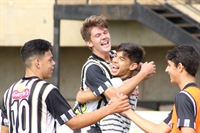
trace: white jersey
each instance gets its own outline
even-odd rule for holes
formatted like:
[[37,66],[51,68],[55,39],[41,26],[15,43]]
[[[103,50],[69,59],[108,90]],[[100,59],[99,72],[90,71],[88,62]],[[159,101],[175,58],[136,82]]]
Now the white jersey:
[[[130,128],[131,120],[126,117],[126,116],[116,113],[115,114],[109,115],[103,118],[100,123],[100,127],[102,131],[102,133],[128,133]],[[131,106],[131,107],[134,111],[136,109],[137,101],[138,96],[139,92],[138,88],[136,88],[131,95],[130,97],[129,95],[129,102]],[[110,80],[112,81],[111,82],[113,86],[115,89],[122,85],[123,82],[122,79],[118,78],[114,78]]]

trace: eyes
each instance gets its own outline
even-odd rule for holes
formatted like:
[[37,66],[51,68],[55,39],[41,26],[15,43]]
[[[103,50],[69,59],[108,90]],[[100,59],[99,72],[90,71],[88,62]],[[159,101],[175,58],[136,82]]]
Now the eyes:
[[121,61],[125,61],[126,60],[123,56],[119,56],[116,54],[114,54],[113,60],[119,59]]
[[48,60],[50,62],[54,62],[53,57]]
[[108,34],[108,30],[104,30],[103,33],[99,33],[95,34],[96,35],[93,37],[98,38],[103,34],[104,35]]

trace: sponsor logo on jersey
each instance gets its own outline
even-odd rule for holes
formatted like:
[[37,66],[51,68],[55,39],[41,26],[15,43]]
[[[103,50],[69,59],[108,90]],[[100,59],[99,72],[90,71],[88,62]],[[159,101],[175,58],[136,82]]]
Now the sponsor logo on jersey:
[[[28,97],[30,93],[30,90],[29,89],[24,87],[21,85],[20,85],[17,90],[14,90],[12,94],[12,98],[16,100],[23,99]],[[24,88],[26,89],[23,89]]]
[[133,92],[134,96],[138,96],[139,94],[139,89],[137,87]]

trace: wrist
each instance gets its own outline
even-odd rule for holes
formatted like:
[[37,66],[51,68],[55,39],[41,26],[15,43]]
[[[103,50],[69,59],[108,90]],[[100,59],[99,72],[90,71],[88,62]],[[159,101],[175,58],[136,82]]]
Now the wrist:
[[139,76],[137,77],[141,77],[139,78],[143,79],[149,74],[143,71],[139,71],[137,75]]

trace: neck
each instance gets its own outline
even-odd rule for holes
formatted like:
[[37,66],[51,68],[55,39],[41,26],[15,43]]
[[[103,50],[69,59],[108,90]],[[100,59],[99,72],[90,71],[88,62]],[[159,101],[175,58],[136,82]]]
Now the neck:
[[37,72],[32,70],[28,68],[27,68],[25,72],[25,77],[30,77],[37,76],[38,78],[43,79],[42,76],[40,76]]
[[190,76],[186,78],[184,80],[184,77],[182,81],[180,81],[179,85],[178,83],[180,89],[182,90],[187,84],[191,83],[195,83],[196,81],[195,82],[195,77]]
[[111,60],[109,52],[105,53],[94,53],[95,55],[103,59],[107,62],[111,62]]

